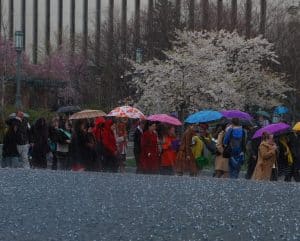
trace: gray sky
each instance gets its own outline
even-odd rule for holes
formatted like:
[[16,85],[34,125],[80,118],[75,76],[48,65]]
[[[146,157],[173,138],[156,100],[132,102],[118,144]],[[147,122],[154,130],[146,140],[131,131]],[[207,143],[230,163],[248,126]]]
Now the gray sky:
[[[33,18],[32,14],[33,0],[27,0],[26,26],[27,30],[26,40],[27,46],[27,51],[29,51],[32,44],[32,24]],[[45,15],[45,0],[38,0],[39,8],[39,31],[38,35],[40,48],[45,43],[44,39],[45,31],[44,33]],[[53,42],[57,31],[57,8],[58,0],[51,0],[51,36]],[[82,30],[82,12],[83,0],[76,0],[76,32],[80,33]],[[95,8],[96,0],[89,0],[89,28],[92,32],[94,27],[95,12]],[[15,30],[20,29],[21,0],[15,0]],[[70,0],[64,0],[64,27],[67,31],[69,25],[70,19],[69,13],[70,5]],[[102,0],[102,20],[107,19],[107,12],[108,4],[109,0]],[[4,21],[7,21],[8,17],[8,4],[9,0],[3,0]],[[128,19],[133,14],[134,10],[134,0],[128,0]],[[121,0],[115,0],[115,17],[119,19],[120,11]],[[270,3],[275,4],[275,2],[285,2],[291,4],[298,4],[300,0],[271,0],[267,2]],[[148,0],[141,0],[141,8],[147,8],[148,4],[147,5]],[[258,4],[260,0],[253,0],[254,6]],[[242,5],[244,4],[246,0],[239,0],[239,4]],[[196,0],[196,4],[200,4],[200,0]],[[216,0],[211,0],[211,2],[216,2]],[[229,0],[225,0],[224,2],[229,2]]]

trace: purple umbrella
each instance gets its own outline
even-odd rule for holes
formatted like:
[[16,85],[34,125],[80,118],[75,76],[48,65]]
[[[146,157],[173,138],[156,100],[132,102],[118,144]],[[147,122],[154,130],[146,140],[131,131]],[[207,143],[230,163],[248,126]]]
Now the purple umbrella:
[[236,118],[242,119],[245,120],[251,120],[252,118],[248,113],[240,111],[241,110],[227,110],[225,111],[221,111],[221,113],[224,117],[229,119]]
[[262,137],[262,134],[266,132],[266,133],[273,134],[279,134],[288,130],[291,128],[288,124],[282,123],[277,123],[275,124],[271,124],[258,130],[257,130],[252,139],[254,139]]

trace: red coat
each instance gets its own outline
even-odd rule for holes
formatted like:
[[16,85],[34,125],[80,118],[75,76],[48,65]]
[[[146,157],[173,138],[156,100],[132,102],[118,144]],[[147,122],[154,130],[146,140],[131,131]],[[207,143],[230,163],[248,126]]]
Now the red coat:
[[141,139],[141,156],[140,161],[141,169],[143,173],[158,173],[160,164],[159,160],[158,139],[157,134],[148,130],[148,131],[144,132]]
[[113,132],[111,128],[113,124],[114,123],[110,120],[107,120],[104,125],[104,127],[102,135],[102,142],[106,151],[107,151],[109,155],[115,155],[115,154],[117,150],[116,140]]
[[171,136],[165,136],[164,138],[164,142],[162,146],[162,150],[161,161],[161,166],[164,167],[173,167],[176,159],[176,155],[177,155],[176,151],[172,149],[172,142],[176,140],[176,138]]

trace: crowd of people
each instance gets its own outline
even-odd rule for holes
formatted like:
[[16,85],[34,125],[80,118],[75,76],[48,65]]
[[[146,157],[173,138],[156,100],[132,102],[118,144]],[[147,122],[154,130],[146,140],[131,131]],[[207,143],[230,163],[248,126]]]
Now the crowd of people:
[[[191,176],[198,176],[203,168],[212,160],[214,164],[214,177],[219,178],[238,178],[243,165],[247,163],[246,179],[276,181],[278,177],[283,176],[285,181],[291,181],[294,176],[295,181],[300,181],[299,171],[300,167],[300,133],[291,131],[275,137],[270,133],[264,132],[262,138],[251,139],[256,129],[253,125],[244,125],[239,119],[223,120],[213,126],[206,124],[198,124],[188,125],[184,132],[180,135],[182,128],[156,122],[137,120],[133,122],[123,118],[109,118],[99,117],[93,120],[79,120],[72,122],[66,118],[56,117],[49,122],[44,118],[40,118],[31,127],[23,112],[19,111],[15,117],[7,120],[8,128],[3,139],[2,167],[21,168],[34,168],[43,169],[48,168],[49,156],[51,157],[51,168],[55,170],[124,172],[128,146],[130,126],[134,126],[133,151],[136,164],[136,172],[142,174],[183,175],[187,173]],[[259,127],[267,124],[262,120]]]

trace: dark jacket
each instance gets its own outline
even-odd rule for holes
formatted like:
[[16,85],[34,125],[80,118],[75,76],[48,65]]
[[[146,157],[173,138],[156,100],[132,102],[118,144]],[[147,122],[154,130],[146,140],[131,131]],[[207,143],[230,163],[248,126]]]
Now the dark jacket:
[[140,154],[141,152],[141,138],[143,134],[137,127],[134,134],[134,153],[136,154]]
[[87,133],[80,131],[81,132],[73,133],[71,144],[71,155],[73,164],[80,164],[86,166],[86,165],[89,160],[90,155],[89,154],[89,150],[90,150],[88,145],[90,141]]
[[290,143],[291,153],[292,151],[295,167],[295,168],[299,170],[300,168],[300,136],[296,134],[292,133],[289,138],[290,138]]
[[17,133],[17,144],[20,145],[24,145],[29,143],[30,131],[29,126],[28,128],[28,123],[27,121],[23,119],[22,121],[20,120],[18,120],[17,125],[18,126]]
[[3,158],[10,157],[18,157],[19,155],[17,148],[17,136],[14,130],[10,129],[6,132],[6,133],[4,137],[3,144],[2,156]]
[[47,164],[46,155],[50,150],[48,142],[48,135],[49,137],[48,131],[48,127],[45,118],[41,118],[36,121],[36,122],[31,131],[32,143],[34,144],[32,150],[33,166],[45,168],[47,167]]

